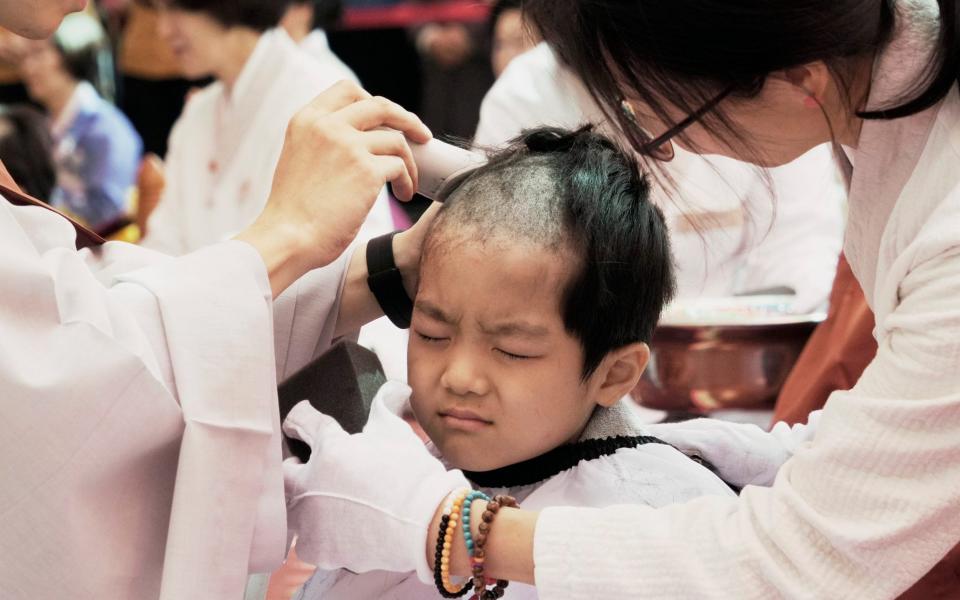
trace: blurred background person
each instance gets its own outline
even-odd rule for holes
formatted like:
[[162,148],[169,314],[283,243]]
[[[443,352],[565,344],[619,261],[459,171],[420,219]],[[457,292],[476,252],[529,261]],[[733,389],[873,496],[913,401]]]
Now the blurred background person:
[[513,59],[536,46],[540,41],[540,37],[533,24],[528,22],[524,17],[521,8],[522,0],[496,0],[492,6],[490,15],[491,61],[494,76],[499,77]]
[[31,97],[48,111],[53,142],[53,156],[57,174],[55,187],[48,198],[51,205],[76,217],[96,231],[109,234],[128,219],[130,211],[129,198],[136,176],[142,151],[141,140],[127,118],[114,106],[101,96],[101,90],[112,90],[112,65],[107,38],[98,20],[87,13],[69,15],[50,40],[30,42],[20,64],[24,82]]
[[[160,35],[171,47],[186,78],[212,77],[215,82],[192,95],[172,131],[165,166],[166,185],[158,206],[147,222],[147,234],[142,244],[177,256],[232,236],[250,224],[260,213],[270,193],[274,169],[280,154],[287,125],[292,116],[318,94],[344,77],[339,69],[319,63],[303,51],[279,25],[289,3],[282,0],[164,0],[160,5]],[[379,220],[375,230],[393,229],[385,194],[368,220]]]
[[38,199],[46,199],[50,197],[56,182],[56,169],[52,159],[53,143],[45,115],[31,105],[14,105],[0,109],[0,159],[13,179],[24,192]]
[[302,49],[319,62],[339,70],[344,78],[360,83],[359,79],[351,68],[332,51],[326,32],[337,24],[342,14],[343,4],[341,0],[292,0],[281,22],[283,27],[294,41],[298,43]]
[[413,29],[416,46],[422,61],[422,94],[420,116],[435,135],[470,139],[476,129],[480,106],[484,95],[493,81],[493,73],[490,65],[487,26],[483,23],[467,23],[450,21],[428,23]]
[[102,8],[120,28],[117,55],[117,68],[119,75],[119,106],[129,118],[143,139],[145,151],[162,157],[166,156],[168,140],[173,124],[181,113],[190,89],[207,82],[192,81],[184,77],[177,60],[168,44],[160,37],[158,10],[147,0],[101,0]]

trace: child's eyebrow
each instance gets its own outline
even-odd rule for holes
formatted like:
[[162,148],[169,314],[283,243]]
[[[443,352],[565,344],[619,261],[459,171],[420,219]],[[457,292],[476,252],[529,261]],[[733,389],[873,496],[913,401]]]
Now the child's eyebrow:
[[492,326],[480,325],[481,330],[486,334],[492,336],[510,336],[539,337],[545,337],[549,335],[550,331],[547,327],[522,321],[515,321],[511,322],[499,323]]
[[432,319],[448,324],[454,324],[455,320],[448,315],[441,309],[428,301],[422,300],[417,300],[415,303],[415,309],[421,312]]

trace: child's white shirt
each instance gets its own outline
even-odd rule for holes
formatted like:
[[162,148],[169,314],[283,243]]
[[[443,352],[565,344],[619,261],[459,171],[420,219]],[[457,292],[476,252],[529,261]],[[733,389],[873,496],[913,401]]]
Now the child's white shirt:
[[[733,491],[709,470],[670,446],[657,443],[648,443],[639,446],[619,449],[610,454],[589,460],[582,460],[575,466],[537,483],[509,488],[479,488],[489,494],[507,494],[516,498],[525,509],[536,510],[556,506],[600,507],[622,504],[638,504],[656,507],[683,502],[706,495],[734,495]],[[295,598],[299,600],[366,600],[371,599],[434,600],[440,596],[435,588],[420,581],[415,573],[397,573],[378,571],[359,574],[343,570],[317,572]],[[626,398],[610,409],[597,409],[580,440],[599,439],[616,436],[643,436],[646,432]],[[396,401],[386,402],[387,406],[409,406],[410,387],[398,382],[387,382],[377,394],[391,397]],[[511,599],[536,599],[538,594],[533,586],[512,583],[508,590]],[[405,402],[395,400],[401,394]]]

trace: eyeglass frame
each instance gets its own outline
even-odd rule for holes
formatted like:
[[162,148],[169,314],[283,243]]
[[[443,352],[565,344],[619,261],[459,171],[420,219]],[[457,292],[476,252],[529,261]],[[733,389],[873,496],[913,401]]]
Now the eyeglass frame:
[[[655,138],[646,140],[640,148],[634,148],[639,154],[665,162],[672,161],[675,155],[672,140],[714,108],[734,91],[735,86],[730,86],[700,108],[693,112],[669,129]],[[644,137],[650,138],[649,134],[640,123],[635,110],[627,98],[623,98],[620,103],[621,111]],[[658,153],[659,149],[669,143],[669,157]]]

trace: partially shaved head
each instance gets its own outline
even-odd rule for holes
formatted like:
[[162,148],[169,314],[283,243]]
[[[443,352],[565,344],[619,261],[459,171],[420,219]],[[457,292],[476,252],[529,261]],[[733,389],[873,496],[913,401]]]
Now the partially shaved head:
[[423,263],[456,250],[460,244],[480,244],[504,247],[531,244],[561,255],[570,265],[572,274],[558,301],[567,329],[583,343],[585,359],[584,376],[588,376],[608,352],[638,341],[648,342],[665,303],[672,297],[674,285],[667,230],[660,210],[648,201],[649,186],[633,158],[610,140],[586,127],[575,132],[550,127],[526,131],[505,149],[491,156],[489,162],[469,176],[447,199],[432,226],[425,244]]

